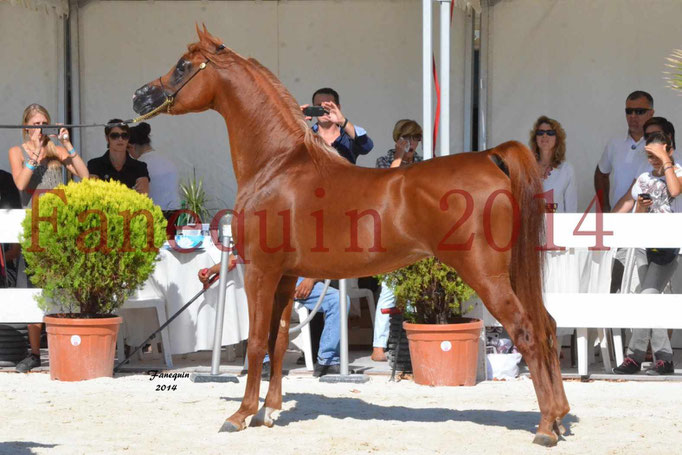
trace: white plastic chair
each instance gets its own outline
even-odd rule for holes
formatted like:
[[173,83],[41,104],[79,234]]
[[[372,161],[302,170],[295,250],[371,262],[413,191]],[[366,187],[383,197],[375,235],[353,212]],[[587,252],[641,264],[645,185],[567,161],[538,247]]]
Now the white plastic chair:
[[[310,324],[306,324],[296,335],[290,342],[300,350],[303,352],[306,368],[306,369],[313,372],[314,366],[314,359],[312,350],[312,346]],[[294,301],[294,310],[298,317],[299,322],[303,321],[309,316],[309,310],[298,301]]]
[[351,313],[360,316],[361,314],[360,298],[364,297],[367,301],[372,324],[374,327],[375,311],[374,293],[369,289],[358,287],[358,278],[353,278],[351,279],[347,279],[347,293],[351,302]]
[[[146,297],[137,295],[126,301],[119,311],[121,313],[124,311],[129,312],[132,310],[146,308],[155,308],[159,325],[160,328],[167,320],[165,305],[165,301],[157,297]],[[167,368],[173,368],[170,338],[168,326],[161,331],[161,340],[164,358]],[[125,358],[124,347],[124,338],[120,330],[117,342],[117,354],[120,362]],[[138,358],[141,358],[141,351],[138,351]]]

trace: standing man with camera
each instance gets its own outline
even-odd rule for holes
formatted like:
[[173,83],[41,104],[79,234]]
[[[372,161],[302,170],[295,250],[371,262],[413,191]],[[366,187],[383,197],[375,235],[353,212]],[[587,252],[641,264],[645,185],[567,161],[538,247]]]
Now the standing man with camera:
[[320,135],[328,145],[336,149],[338,153],[355,165],[359,155],[366,155],[373,149],[373,143],[363,128],[355,125],[342,113],[338,94],[333,88],[321,88],[314,92],[312,99],[312,106],[306,105],[300,106],[309,121],[316,115],[317,121],[312,127],[313,131]]

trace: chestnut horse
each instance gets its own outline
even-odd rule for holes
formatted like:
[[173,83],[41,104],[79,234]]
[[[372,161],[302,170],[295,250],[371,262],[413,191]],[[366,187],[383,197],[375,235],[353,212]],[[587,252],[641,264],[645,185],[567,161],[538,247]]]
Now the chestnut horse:
[[[233,224],[239,253],[249,262],[244,282],[249,306],[248,378],[241,407],[222,424],[221,431],[244,430],[247,417],[252,416],[251,425],[273,425],[272,412],[281,408],[282,359],[288,344],[288,331],[296,281],[299,276],[337,279],[386,273],[432,255],[456,269],[506,329],[528,363],[542,416],[533,442],[554,446],[563,430],[561,419],[570,410],[563,388],[556,347],[555,324],[542,302],[542,243],[544,228],[544,203],[536,197],[543,189],[533,154],[519,142],[508,142],[489,150],[437,158],[406,167],[388,170],[364,168],[350,164],[310,130],[296,101],[274,75],[254,59],[246,59],[224,46],[222,42],[197,26],[198,39],[168,73],[136,90],[133,102],[135,112],[150,117],[161,111],[174,115],[214,109],[224,117],[228,129],[231,155],[238,187]],[[258,410],[262,363],[267,350],[271,358],[271,377],[264,407]]]

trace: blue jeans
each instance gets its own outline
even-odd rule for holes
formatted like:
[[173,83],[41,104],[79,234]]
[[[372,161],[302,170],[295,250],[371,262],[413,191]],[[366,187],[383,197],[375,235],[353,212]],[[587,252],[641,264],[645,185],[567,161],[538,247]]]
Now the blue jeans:
[[390,314],[382,314],[381,310],[385,308],[394,308],[396,299],[391,288],[382,283],[381,288],[381,292],[377,304],[375,315],[373,343],[373,347],[386,348],[389,334],[390,324]]
[[[340,302],[339,291],[329,286],[323,299],[320,309],[324,316],[324,327],[321,335],[318,353],[318,365],[336,365],[340,363]],[[300,301],[307,309],[312,310],[321,294],[324,287],[324,282],[316,282],[308,298]],[[347,297],[347,312],[350,307],[350,299]],[[297,283],[297,287],[304,278],[299,276]]]

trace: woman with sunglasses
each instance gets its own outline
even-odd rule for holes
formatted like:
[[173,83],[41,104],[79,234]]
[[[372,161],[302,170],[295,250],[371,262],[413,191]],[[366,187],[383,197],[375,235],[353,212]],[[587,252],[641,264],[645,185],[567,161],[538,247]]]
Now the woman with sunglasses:
[[[84,179],[89,177],[85,164],[74,148],[69,139],[69,133],[65,128],[61,128],[56,136],[60,145],[53,143],[55,135],[47,136],[41,128],[24,128],[22,132],[23,144],[9,148],[9,160],[14,183],[18,189],[22,208],[31,208],[33,194],[42,190],[49,190],[64,182],[63,169],[67,169],[71,175]],[[41,365],[40,352],[40,338],[43,324],[28,324],[29,355],[16,365],[16,371],[25,373]],[[47,110],[39,104],[31,104],[24,111],[22,117],[22,125],[51,125],[51,119]],[[26,277],[24,256],[19,256],[17,263],[17,287],[25,288],[32,286]]]
[[130,134],[129,126],[120,119],[110,119],[104,130],[107,144],[107,151],[103,156],[89,160],[87,166],[92,178],[118,181],[142,194],[148,194],[150,179],[146,164],[131,157],[127,151]]
[[[376,168],[390,168],[399,167],[422,161],[422,157],[418,155],[416,150],[422,139],[423,129],[415,120],[407,119],[402,119],[395,124],[392,136],[396,146],[389,150],[386,155],[377,159]],[[373,341],[373,351],[370,358],[374,361],[380,362],[388,360],[385,353],[387,344],[390,325],[389,314],[383,314],[381,310],[395,307],[395,297],[391,288],[382,283],[381,291],[376,308]]]
[[566,133],[559,122],[544,115],[537,119],[530,133],[529,145],[535,155],[543,177],[543,189],[545,193],[552,190],[552,194],[546,197],[548,211],[557,212],[577,212],[577,190],[574,167],[565,160],[566,148]]

